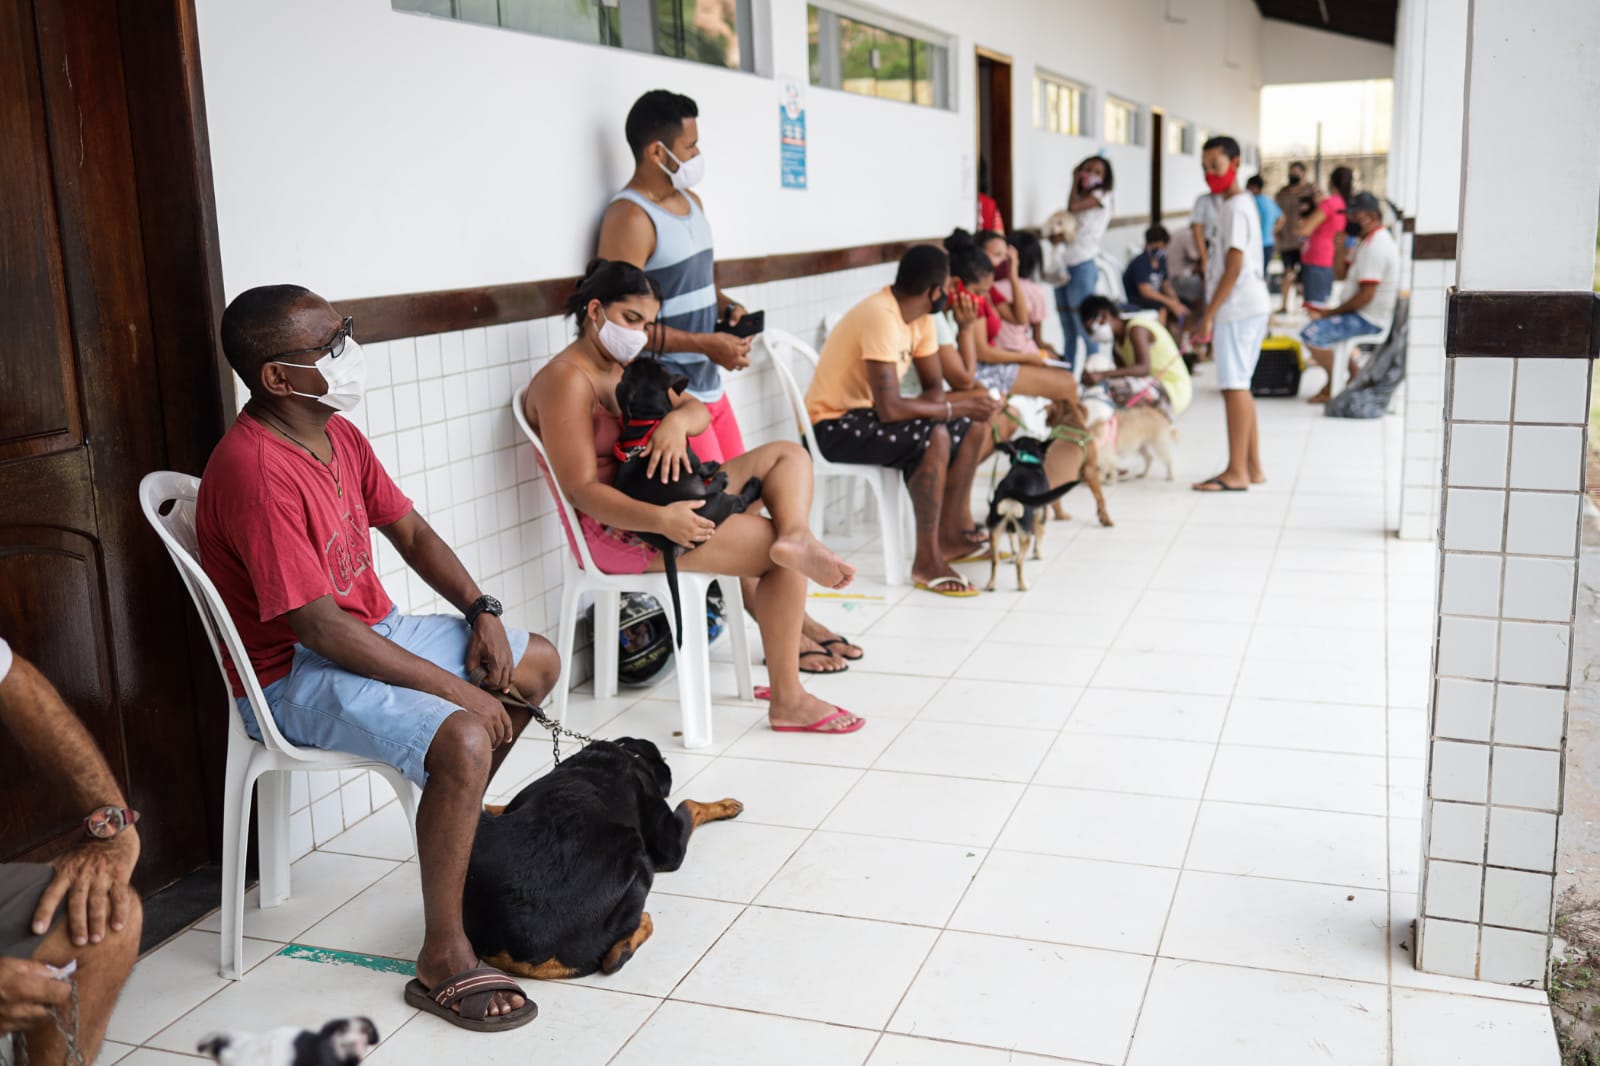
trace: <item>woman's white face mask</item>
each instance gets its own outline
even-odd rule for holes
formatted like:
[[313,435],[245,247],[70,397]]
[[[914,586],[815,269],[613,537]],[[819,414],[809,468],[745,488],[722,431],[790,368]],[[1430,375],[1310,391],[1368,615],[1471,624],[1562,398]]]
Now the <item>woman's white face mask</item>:
[[602,306],[600,319],[597,329],[597,340],[603,351],[619,364],[625,366],[634,360],[643,350],[648,342],[648,335],[646,331],[623,326],[606,316]]
[[1103,319],[1096,322],[1090,330],[1091,339],[1097,344],[1111,344],[1114,340],[1114,332],[1110,323]]

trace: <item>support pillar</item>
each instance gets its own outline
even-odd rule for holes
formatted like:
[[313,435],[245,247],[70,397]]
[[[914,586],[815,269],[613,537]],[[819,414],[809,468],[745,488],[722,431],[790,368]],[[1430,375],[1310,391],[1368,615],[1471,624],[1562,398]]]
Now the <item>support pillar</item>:
[[1457,278],[1445,318],[1445,459],[1429,761],[1417,965],[1428,971],[1545,988],[1552,926],[1557,827],[1567,755],[1565,713],[1569,681],[1591,361],[1595,353],[1594,242],[1600,215],[1600,123],[1571,121],[1600,99],[1600,70],[1591,53],[1600,35],[1600,5],[1588,0],[1473,0],[1467,16],[1466,105]]
[[1411,297],[1408,341],[1399,535],[1403,539],[1431,540],[1439,529],[1439,473],[1443,458],[1445,374],[1445,292],[1454,282],[1460,195],[1468,9],[1460,0],[1414,0],[1408,25],[1415,48],[1407,54],[1417,68],[1411,97],[1410,144],[1406,208],[1414,220],[1414,233],[1408,241]]

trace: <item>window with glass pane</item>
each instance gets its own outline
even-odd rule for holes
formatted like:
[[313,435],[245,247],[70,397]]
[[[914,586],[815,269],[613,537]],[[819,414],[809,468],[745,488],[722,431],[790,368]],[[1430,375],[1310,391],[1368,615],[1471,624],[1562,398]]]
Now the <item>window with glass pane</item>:
[[947,74],[949,52],[945,46],[911,34],[888,29],[808,4],[808,29],[811,84],[859,94],[935,107],[948,107]]
[[1189,124],[1182,120],[1173,119],[1169,117],[1165,122],[1166,152],[1170,154],[1189,154],[1192,150]]
[[391,0],[394,10],[451,18],[580,42],[622,48],[735,69],[751,70],[750,0]]
[[1082,86],[1052,77],[1035,76],[1035,126],[1049,131],[1080,136],[1082,125]]
[[1138,110],[1137,105],[1112,97],[1107,97],[1105,108],[1105,123],[1104,138],[1108,143],[1134,145],[1138,143]]

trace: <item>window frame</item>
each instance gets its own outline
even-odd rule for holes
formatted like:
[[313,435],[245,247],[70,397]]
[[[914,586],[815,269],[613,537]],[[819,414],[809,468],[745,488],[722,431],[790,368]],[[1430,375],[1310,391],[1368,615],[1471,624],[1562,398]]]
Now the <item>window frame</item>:
[[[543,40],[584,47],[602,48],[608,51],[688,62],[708,69],[770,77],[770,60],[758,45],[755,31],[758,22],[765,24],[762,8],[767,0],[733,0],[735,11],[735,36],[739,51],[739,64],[735,66],[706,62],[686,54],[679,55],[660,51],[658,45],[669,37],[664,27],[658,30],[652,50],[630,48],[625,42],[630,21],[620,7],[629,0],[596,0],[600,9],[619,13],[615,16],[621,23],[618,41],[577,39],[506,24],[502,21],[488,22],[462,16],[458,13],[444,14],[398,5],[402,0],[389,0],[390,11],[397,15],[441,20],[451,23],[517,33]],[[447,0],[453,12],[459,12],[462,0]],[[659,0],[638,0],[643,3],[653,5]],[[676,0],[680,6],[693,0]]]
[[[1092,93],[1091,87],[1086,83],[1036,67],[1033,74],[1033,125],[1036,130],[1067,136],[1089,137],[1089,103]],[[1069,90],[1076,94],[1076,129],[1070,130],[1057,128],[1048,124],[1048,111],[1045,101],[1050,87],[1058,91]]]
[[1196,154],[1197,143],[1195,138],[1196,128],[1192,121],[1167,114],[1164,120],[1164,132],[1169,139],[1176,132],[1179,137],[1179,145],[1177,150],[1172,150],[1169,145],[1162,146],[1166,155],[1192,156]]
[[[1102,105],[1100,109],[1102,126],[1100,133],[1101,139],[1107,143],[1131,147],[1144,147],[1146,125],[1143,105],[1125,96],[1108,91],[1103,94]],[[1110,137],[1109,111],[1115,106],[1128,111],[1129,138],[1125,140],[1112,141]]]
[[[808,0],[806,7],[808,50],[808,85],[812,88],[844,93],[856,98],[871,99],[950,113],[956,112],[956,37],[926,25],[913,22],[884,11],[844,0]],[[844,87],[842,46],[839,26],[842,18],[875,31],[908,39],[911,43],[908,54],[934,55],[934,49],[942,53],[938,59],[928,59],[926,80],[933,98],[928,104],[916,99],[917,71],[914,63],[911,72],[911,98],[902,100],[892,96],[865,93]],[[818,40],[815,63],[810,55],[809,26],[813,10],[818,16]]]

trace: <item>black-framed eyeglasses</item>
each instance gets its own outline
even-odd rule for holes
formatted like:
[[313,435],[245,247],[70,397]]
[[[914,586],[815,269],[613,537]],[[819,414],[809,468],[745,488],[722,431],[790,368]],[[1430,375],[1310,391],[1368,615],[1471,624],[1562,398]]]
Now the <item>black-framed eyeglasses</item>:
[[339,358],[344,352],[346,340],[353,338],[353,316],[345,316],[342,320],[341,325],[328,342],[318,346],[280,353],[271,357],[274,362],[289,357],[316,353],[327,352],[335,359]]

